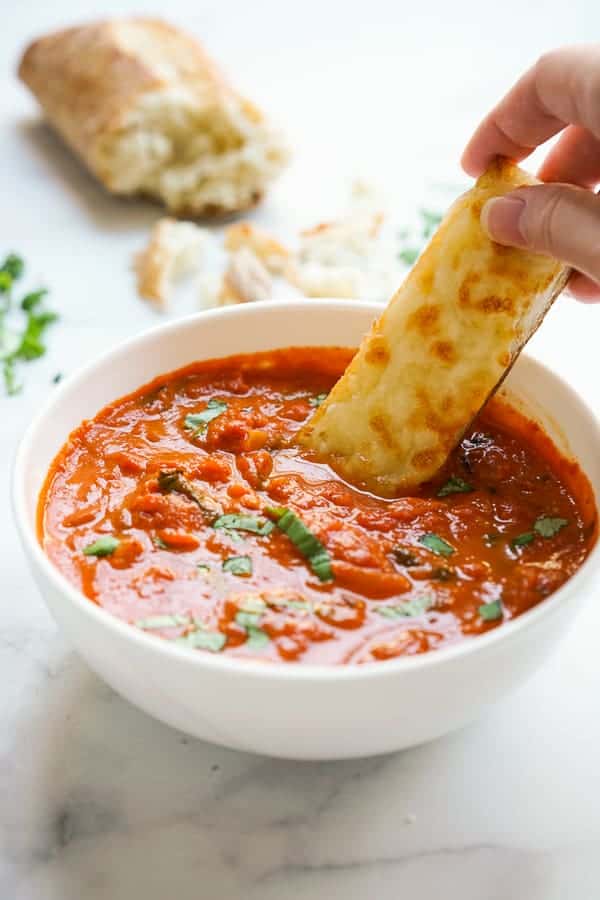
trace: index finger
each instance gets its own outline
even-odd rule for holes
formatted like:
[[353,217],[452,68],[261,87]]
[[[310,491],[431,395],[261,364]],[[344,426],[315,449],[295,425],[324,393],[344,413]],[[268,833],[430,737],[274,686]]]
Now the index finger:
[[535,65],[526,72],[478,127],[463,153],[462,164],[466,172],[474,177],[480,175],[497,155],[503,155],[520,162],[538,146],[570,124],[581,126],[600,138],[600,44],[574,47],[565,47],[542,56]]

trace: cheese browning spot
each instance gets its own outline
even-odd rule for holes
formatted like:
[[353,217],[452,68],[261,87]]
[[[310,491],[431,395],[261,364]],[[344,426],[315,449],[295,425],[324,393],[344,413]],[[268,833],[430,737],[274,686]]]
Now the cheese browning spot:
[[366,354],[366,358],[367,362],[377,365],[385,365],[389,360],[390,356],[386,341],[384,337],[374,337]]
[[514,309],[514,302],[509,298],[492,295],[492,296],[485,297],[477,303],[477,306],[485,312],[495,313],[502,312],[512,313]]
[[438,307],[430,304],[424,304],[416,310],[410,317],[407,325],[414,328],[418,331],[425,333],[432,331],[437,324],[440,316],[440,311]]
[[453,344],[449,341],[437,341],[432,348],[435,355],[443,361],[450,363],[456,360],[457,355]]

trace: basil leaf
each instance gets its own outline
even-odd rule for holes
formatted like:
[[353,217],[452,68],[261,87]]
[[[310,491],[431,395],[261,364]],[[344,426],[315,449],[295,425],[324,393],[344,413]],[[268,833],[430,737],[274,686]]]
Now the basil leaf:
[[227,404],[213,398],[209,400],[205,409],[198,413],[192,413],[185,416],[184,423],[185,427],[193,432],[195,436],[205,434],[209,423],[223,413],[227,408]]
[[156,535],[152,538],[153,545],[160,549],[169,549],[167,544],[160,536]]
[[239,576],[248,576],[252,574],[252,559],[248,556],[236,556],[225,559],[222,564],[223,571]]
[[235,620],[237,624],[244,628],[255,627],[259,625],[262,613],[258,612],[252,612],[238,611],[235,617]]
[[387,618],[393,619],[407,617],[414,617],[423,615],[433,604],[435,600],[434,596],[430,594],[424,594],[401,604],[375,607],[375,611],[379,614]]
[[249,649],[256,650],[262,650],[269,644],[269,636],[261,629],[252,625],[247,627],[247,636],[246,645]]
[[479,614],[484,621],[493,621],[503,618],[503,613],[501,601],[497,600],[485,603],[479,606]]
[[218,652],[224,648],[227,639],[225,635],[220,632],[215,632],[199,629],[177,640],[177,643],[193,648],[207,650],[211,652]]
[[511,541],[511,546],[516,547],[528,545],[530,543],[535,539],[535,534],[532,532],[525,532],[518,535],[513,539]]
[[303,556],[307,559],[310,567],[322,582],[333,580],[333,574],[330,555],[322,543],[299,518],[295,513],[284,507],[269,507],[265,512],[275,518],[278,528],[285,533]]
[[312,407],[317,408],[327,399],[328,393],[321,393],[309,399],[309,405]]
[[194,485],[184,476],[181,470],[177,469],[168,471],[160,471],[158,477],[158,482],[159,490],[163,493],[178,493],[186,497],[192,501],[204,512],[211,516],[216,514],[222,510],[219,504],[203,491],[196,489]]
[[164,628],[189,625],[190,623],[189,617],[185,615],[158,615],[153,617],[137,620],[135,624],[139,628],[146,630],[160,629]]
[[101,537],[91,544],[83,548],[83,555],[90,556],[103,557],[111,554],[116,550],[120,543],[118,539],[111,535],[106,535]]
[[23,259],[14,253],[9,253],[5,259],[0,269],[0,271],[9,275],[12,280],[17,280],[23,274],[24,268],[24,263]]
[[211,567],[207,564],[203,563],[199,563],[196,565],[196,569],[200,572],[204,573],[208,573],[211,571]]
[[453,547],[443,539],[434,533],[428,533],[423,535],[419,538],[419,542],[428,549],[435,554],[447,557],[453,554],[455,551]]
[[258,595],[249,594],[244,597],[239,604],[240,610],[244,612],[262,614],[267,608],[266,602]]
[[473,487],[469,483],[458,477],[453,476],[441,487],[436,496],[442,498],[457,493],[468,493],[473,491]]
[[268,520],[260,520],[253,516],[233,514],[227,514],[219,516],[212,524],[214,528],[227,530],[231,529],[239,531],[245,531],[262,536],[266,536],[272,532],[274,528],[274,524]]
[[564,527],[569,524],[567,519],[556,517],[541,516],[534,522],[534,530],[544,538],[548,538],[553,536],[559,532]]

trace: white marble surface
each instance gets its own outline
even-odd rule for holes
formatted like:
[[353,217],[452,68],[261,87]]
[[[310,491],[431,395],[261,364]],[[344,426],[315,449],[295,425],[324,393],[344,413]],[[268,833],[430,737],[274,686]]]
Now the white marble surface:
[[[63,320],[52,335],[50,355],[28,369],[26,392],[14,400],[0,396],[0,893],[3,900],[361,900],[366,897],[462,900],[592,900],[600,895],[600,723],[598,715],[600,611],[595,593],[554,658],[520,691],[471,728],[432,745],[380,759],[328,764],[293,764],[251,757],[196,742],[151,720],[113,694],[70,651],[47,614],[28,573],[12,524],[8,492],[10,460],[21,431],[52,390],[50,379],[57,370],[68,372],[96,353],[155,321],[133,294],[128,258],[158,213],[149,205],[120,203],[106,197],[35,118],[34,106],[12,75],[19,47],[36,32],[85,16],[126,11],[128,3],[57,0],[47,4],[4,1],[0,74],[0,194],[3,206],[0,251],[16,248],[31,262],[31,277],[47,281]],[[498,9],[471,2],[318,2],[170,0],[169,15],[197,31],[252,95],[262,99],[288,127],[297,150],[295,165],[257,217],[284,232],[331,212],[354,174],[385,180],[396,207],[411,214],[429,179],[459,179],[455,160],[475,120],[516,74],[545,47],[598,35],[600,14],[588,0],[531,4],[507,0]],[[531,347],[600,407],[597,386],[600,309],[585,308],[564,297]],[[146,10],[160,12],[164,4],[148,0]]]

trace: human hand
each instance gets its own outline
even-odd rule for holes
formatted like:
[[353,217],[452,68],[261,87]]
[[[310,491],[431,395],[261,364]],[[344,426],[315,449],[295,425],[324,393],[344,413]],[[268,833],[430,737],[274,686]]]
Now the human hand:
[[546,140],[562,131],[561,137],[549,153],[538,174],[543,181],[552,183],[517,189],[504,197],[488,200],[482,211],[482,223],[492,238],[500,243],[526,248],[561,259],[575,269],[569,283],[570,292],[582,300],[600,300],[600,198],[593,191],[600,181],[600,44],[562,48],[545,54],[522,77],[480,124],[464,151],[461,164],[467,173],[476,177],[482,173],[497,154],[519,162]]

